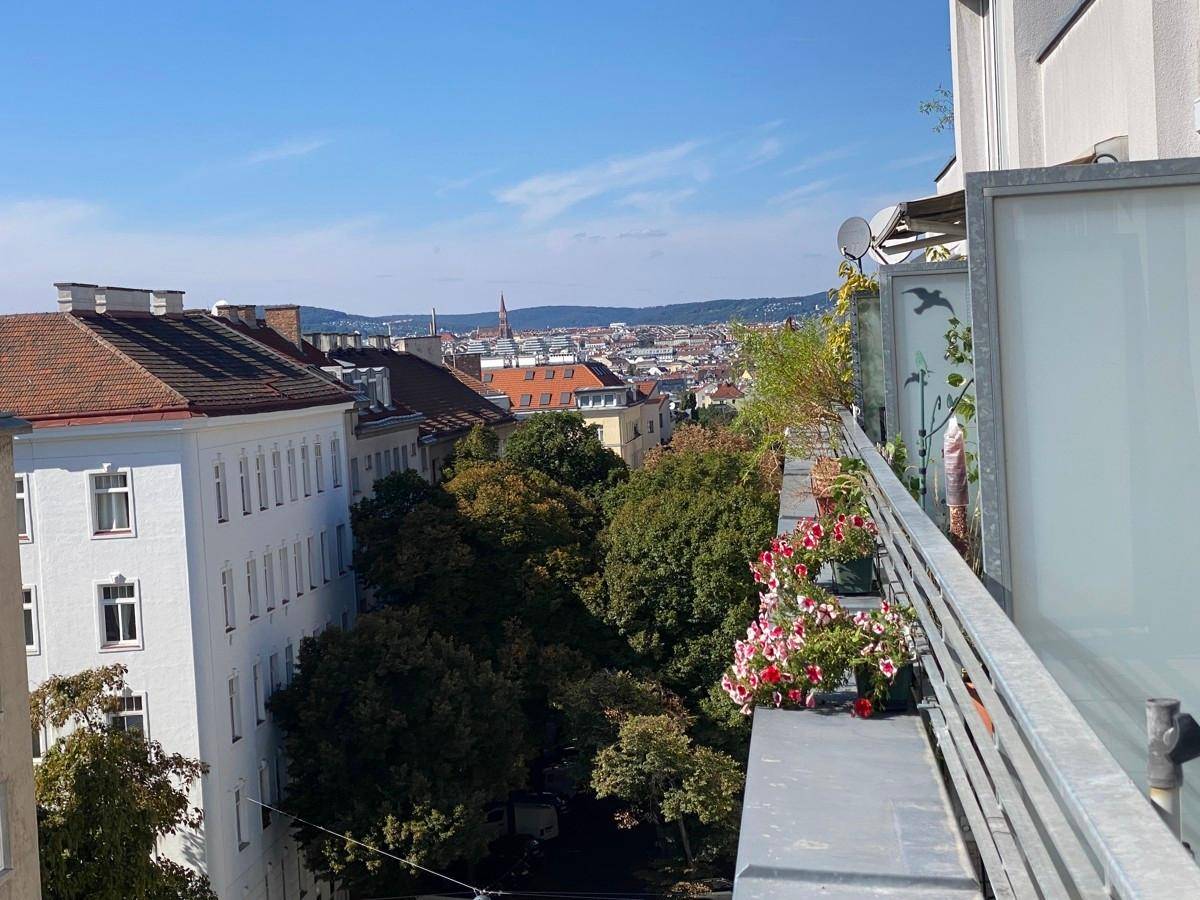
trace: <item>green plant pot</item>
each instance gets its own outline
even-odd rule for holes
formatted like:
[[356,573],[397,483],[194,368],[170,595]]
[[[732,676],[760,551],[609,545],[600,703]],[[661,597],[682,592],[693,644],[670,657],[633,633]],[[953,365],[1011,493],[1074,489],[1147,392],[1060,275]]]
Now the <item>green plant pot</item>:
[[[913,665],[909,663],[899,668],[892,683],[891,688],[882,710],[877,709],[878,712],[899,712],[906,711],[910,706],[913,678]],[[873,699],[870,670],[863,668],[855,669],[855,677],[858,698],[865,697]]]
[[872,592],[874,580],[874,556],[867,556],[847,563],[835,562],[832,566],[834,581],[838,593],[847,595],[868,594]]

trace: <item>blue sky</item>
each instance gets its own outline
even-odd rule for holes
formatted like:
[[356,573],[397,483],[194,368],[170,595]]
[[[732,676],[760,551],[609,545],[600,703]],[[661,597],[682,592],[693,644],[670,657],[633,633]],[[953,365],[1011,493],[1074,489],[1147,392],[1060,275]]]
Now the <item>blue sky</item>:
[[6,10],[5,52],[0,59],[0,258],[0,312],[50,308],[56,279],[184,289],[191,303],[293,301],[372,313],[491,309],[501,289],[513,308],[550,303],[628,305],[813,292],[829,286],[837,264],[834,235],[840,220],[933,191],[932,178],[954,151],[950,134],[935,134],[916,106],[951,78],[946,3],[790,2],[306,3],[62,4]]

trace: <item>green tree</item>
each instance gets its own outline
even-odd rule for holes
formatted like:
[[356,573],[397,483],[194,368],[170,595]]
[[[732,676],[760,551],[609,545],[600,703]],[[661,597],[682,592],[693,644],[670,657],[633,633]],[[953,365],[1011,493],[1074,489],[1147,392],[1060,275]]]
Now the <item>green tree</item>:
[[124,685],[125,666],[113,665],[66,676],[51,676],[30,695],[31,714],[35,728],[71,729],[48,748],[35,771],[43,895],[48,900],[216,900],[203,875],[154,855],[158,840],[183,828],[199,828],[203,812],[190,804],[189,792],[207,768],[199,761],[177,754],[167,754],[157,742],[146,740],[140,733],[113,729],[107,723],[107,715],[115,711]]
[[[689,865],[700,859],[712,860],[729,854],[736,841],[744,779],[738,762],[726,753],[693,744],[681,719],[668,715],[630,715],[620,725],[617,741],[598,752],[591,782],[598,797],[617,797],[629,805],[625,824],[648,823],[659,825],[673,822],[678,828],[681,846]],[[697,826],[706,826],[696,833]]]
[[777,498],[738,454],[710,453],[666,454],[654,468],[640,470],[608,497],[613,519],[601,537],[604,554],[603,581],[589,598],[597,614],[616,628],[662,679],[667,686],[693,700],[703,696],[724,671],[732,644],[753,614],[757,593],[747,563],[776,532]]
[[725,405],[714,404],[707,407],[701,408],[697,411],[697,420],[701,426],[708,428],[714,428],[732,425],[738,413],[734,407]]
[[447,479],[453,477],[454,472],[475,464],[496,461],[499,457],[499,437],[495,430],[483,425],[475,424],[466,435],[455,443],[452,455],[443,467],[443,476]]
[[[457,861],[478,859],[484,852],[483,806],[522,784],[528,749],[515,685],[456,638],[434,631],[425,616],[414,610],[386,609],[365,615],[349,633],[332,629],[302,644],[299,672],[290,686],[275,695],[269,704],[284,732],[288,761],[287,806],[296,815],[428,867],[444,869]],[[313,870],[354,890],[410,890],[413,886],[412,872],[402,865],[300,824],[294,828]]]
[[535,415],[525,421],[508,440],[505,451],[506,461],[541,472],[563,485],[583,491],[595,491],[621,478],[626,471],[625,463],[615,454],[604,447],[596,433],[585,421],[581,414],[574,412],[552,412]]

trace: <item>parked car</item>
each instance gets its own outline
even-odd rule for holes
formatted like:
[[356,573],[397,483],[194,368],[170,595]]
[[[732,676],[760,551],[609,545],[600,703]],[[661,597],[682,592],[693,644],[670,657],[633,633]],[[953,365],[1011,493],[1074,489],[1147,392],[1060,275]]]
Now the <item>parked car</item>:
[[554,803],[528,800],[514,800],[510,799],[507,803],[491,803],[485,810],[485,825],[490,841],[506,835],[525,835],[541,841],[549,840],[557,837],[559,833],[558,810]]

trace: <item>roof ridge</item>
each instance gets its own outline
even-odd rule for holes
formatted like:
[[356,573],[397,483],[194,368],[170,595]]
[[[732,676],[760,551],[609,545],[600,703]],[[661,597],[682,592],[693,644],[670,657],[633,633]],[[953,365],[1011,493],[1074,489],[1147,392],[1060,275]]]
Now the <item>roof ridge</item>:
[[90,336],[95,342],[120,359],[126,364],[152,380],[163,388],[180,404],[187,409],[191,409],[193,404],[173,386],[152,372],[142,364],[129,356],[87,325],[87,321],[83,318],[66,313],[61,313],[72,325]]

